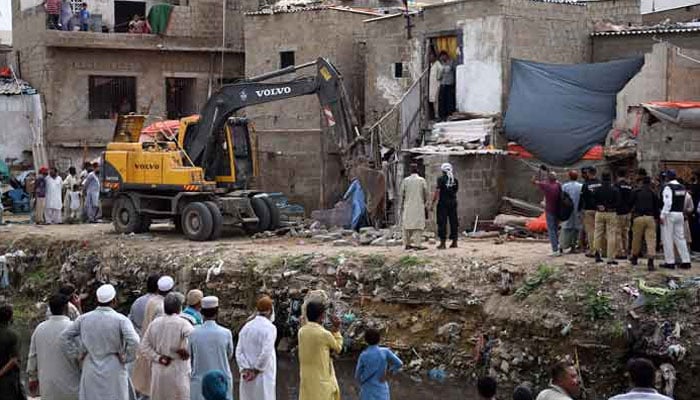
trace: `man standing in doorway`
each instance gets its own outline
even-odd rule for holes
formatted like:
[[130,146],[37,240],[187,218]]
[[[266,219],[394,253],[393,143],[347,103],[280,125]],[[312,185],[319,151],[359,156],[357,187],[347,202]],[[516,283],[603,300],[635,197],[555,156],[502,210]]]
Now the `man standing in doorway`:
[[429,103],[429,117],[431,121],[435,120],[438,114],[438,98],[440,83],[438,77],[442,66],[433,49],[430,53],[429,89],[428,99]]
[[239,395],[241,400],[276,400],[276,362],[275,343],[277,335],[277,329],[274,325],[274,311],[272,299],[266,295],[257,300],[255,317],[244,325],[240,332],[236,350],[236,360],[241,375]]
[[597,171],[595,167],[589,167],[584,169],[584,183],[582,189],[580,207],[583,211],[583,224],[586,235],[586,239],[588,246],[586,253],[586,257],[594,257],[595,251],[595,215],[597,210],[597,206],[595,198],[595,193],[600,189],[601,185],[600,181],[596,177]]
[[444,163],[441,167],[443,174],[437,181],[437,186],[433,196],[432,204],[433,208],[437,202],[437,213],[438,236],[441,242],[437,249],[445,249],[447,236],[447,224],[449,220],[450,230],[451,248],[457,248],[458,233],[457,198],[457,193],[459,188],[457,179],[453,175],[452,165],[448,163]]
[[686,188],[677,181],[675,171],[670,170],[666,172],[666,184],[663,188],[662,192],[663,206],[660,217],[662,239],[665,262],[661,267],[671,269],[675,268],[675,264],[674,244],[679,254],[681,259],[680,269],[691,269],[691,264],[690,257],[684,233],[684,217],[683,213],[686,199]]
[[620,194],[618,189],[612,185],[612,177],[610,173],[603,173],[601,186],[595,193],[594,199],[597,205],[597,211],[595,217],[595,236],[596,262],[603,262],[602,255],[604,248],[604,242],[607,246],[607,256],[609,265],[616,265],[615,257],[617,249],[617,243],[619,234],[618,229],[617,210],[620,203]]
[[632,195],[632,186],[626,179],[626,170],[618,170],[616,174],[617,180],[616,186],[620,194],[620,203],[617,210],[618,220],[618,232],[619,230],[617,257],[619,259],[627,259],[629,256],[629,233],[631,221]]
[[109,394],[110,400],[129,400],[127,364],[133,360],[139,344],[139,338],[130,321],[124,316],[116,312],[113,307],[116,303],[116,289],[111,285],[107,284],[99,287],[96,293],[98,306],[95,310],[82,315],[67,328],[61,335],[60,340],[62,349],[71,358],[83,358],[79,395],[80,400],[100,399]]
[[579,204],[581,195],[582,185],[578,180],[578,171],[572,169],[569,173],[569,181],[562,185],[561,190],[569,195],[573,203],[573,209],[571,215],[568,220],[561,222],[560,248],[563,250],[570,249],[572,253],[576,251],[577,244],[582,225],[581,214],[579,210]]
[[331,317],[332,328],[330,332],[322,326],[325,316],[325,306],[318,302],[310,302],[307,306],[307,312],[308,322],[298,331],[298,347],[300,370],[300,377],[299,400],[340,400],[340,392],[331,358],[331,353],[339,354],[342,350],[343,338],[340,332],[340,319],[336,316]]
[[228,389],[227,400],[233,400],[233,383],[230,362],[234,356],[234,349],[231,331],[217,324],[216,320],[219,312],[219,299],[213,295],[202,298],[202,313],[204,320],[203,324],[195,328],[190,338],[190,353],[192,360],[191,389],[191,400],[204,400],[202,393],[203,378],[210,371],[218,370],[223,372],[226,376]]
[[541,191],[544,195],[545,199],[545,210],[548,234],[552,251],[551,256],[557,256],[561,255],[561,251],[558,239],[558,206],[561,188],[554,171],[548,171],[545,165],[540,168],[540,172],[547,172],[547,179],[543,180],[533,177],[532,181]]
[[[425,179],[418,175],[418,164],[411,164],[411,175],[403,180],[401,184],[402,212],[402,223],[404,244],[406,250],[414,249],[421,250],[425,249],[421,245],[422,236],[426,223],[428,188]],[[416,237],[416,245],[412,246],[412,237]]]
[[438,97],[439,117],[441,121],[446,121],[449,116],[455,111],[456,98],[456,83],[454,62],[445,50],[440,53],[440,59],[441,67],[438,73],[438,79],[440,83],[439,93]]
[[62,221],[61,214],[63,205],[62,198],[62,180],[60,176],[58,176],[57,169],[52,167],[49,175],[46,179],[46,212],[45,210],[46,222],[49,224],[60,224]]

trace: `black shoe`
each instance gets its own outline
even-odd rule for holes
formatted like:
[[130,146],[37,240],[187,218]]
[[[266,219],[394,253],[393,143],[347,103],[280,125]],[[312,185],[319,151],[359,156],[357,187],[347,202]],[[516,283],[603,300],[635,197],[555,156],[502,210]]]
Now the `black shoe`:
[[411,246],[407,245],[406,247],[405,245],[405,250],[410,250],[413,248]]
[[636,266],[638,265],[638,258],[636,257],[632,257],[630,260],[631,265]]
[[618,262],[614,260],[609,260],[608,262],[607,260],[607,265],[618,265]]
[[458,248],[457,240],[453,240],[450,246],[450,248]]
[[595,257],[595,262],[598,263],[602,263],[603,261],[603,260],[599,253],[596,253],[594,257]]
[[439,245],[438,245],[437,249],[441,250],[446,249],[446,247],[445,240],[441,240]]
[[648,261],[647,265],[648,267],[648,271],[653,271],[655,270],[654,263],[654,259],[650,258]]
[[590,258],[594,258],[595,256],[596,255],[591,253],[587,253],[586,252],[585,257]]
[[664,263],[660,265],[660,268],[669,269],[674,269],[676,268],[675,264],[668,264]]
[[626,260],[627,258],[627,256],[621,255],[618,256],[614,258],[617,260]]
[[680,269],[691,269],[692,266],[691,263],[683,263],[680,265]]

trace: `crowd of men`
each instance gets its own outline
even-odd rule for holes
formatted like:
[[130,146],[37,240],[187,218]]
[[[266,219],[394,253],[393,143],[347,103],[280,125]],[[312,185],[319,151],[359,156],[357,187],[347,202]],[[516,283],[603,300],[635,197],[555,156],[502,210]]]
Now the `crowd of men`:
[[63,179],[56,168],[40,167],[37,177],[30,173],[25,182],[25,190],[30,196],[33,222],[37,224],[48,224],[77,223],[83,221],[93,223],[97,222],[100,210],[99,194],[100,190],[99,163],[85,163],[82,171],[78,174],[75,167],[70,167]]
[[[610,172],[603,172],[599,178],[595,166],[581,169],[583,182],[579,182],[579,172],[575,170],[569,171],[569,181],[561,185],[555,173],[542,168],[541,172],[547,173],[547,177],[534,177],[533,181],[544,194],[547,225],[553,257],[568,252],[585,251],[587,256],[611,265],[618,264],[617,260],[629,260],[632,265],[637,265],[639,259],[645,257],[649,271],[655,269],[654,260],[659,247],[663,248],[664,262],[660,267],[672,269],[676,268],[691,269],[690,253],[687,241],[691,240],[690,227],[694,215],[699,215],[689,189],[678,180],[673,170],[664,171],[654,182],[644,169],[637,170],[634,184],[630,180],[625,170],[617,170],[615,180]],[[562,192],[569,196],[574,208],[567,220],[560,221],[559,209],[562,205]]]
[[[275,314],[273,300],[265,295],[258,299],[253,313],[242,326],[235,347],[231,331],[217,323],[219,300],[216,296],[206,296],[198,289],[190,290],[186,296],[173,290],[176,284],[171,276],[151,275],[147,281],[147,292],[132,303],[128,316],[117,313],[117,290],[110,284],[101,285],[95,292],[97,307],[83,315],[80,297],[72,285],[66,285],[48,299],[48,318],[38,325],[32,335],[27,364],[28,387],[31,394],[41,396],[42,400],[122,400],[141,399],[164,400],[233,400],[233,377],[230,366],[235,356],[239,381],[239,399],[244,400],[275,400],[277,375]],[[316,297],[309,295],[302,306],[301,327],[298,332],[298,358],[300,370],[299,400],[339,400],[341,391],[334,370],[333,357],[344,349],[340,318],[326,313],[327,305],[322,293]],[[403,367],[401,359],[388,348],[380,346],[381,336],[378,330],[369,328],[363,333],[367,348],[360,354],[354,376],[360,387],[360,400],[390,400],[389,378]],[[19,336],[11,329],[13,309],[10,304],[0,305],[0,392],[3,400],[26,400],[26,395],[20,376]],[[633,388],[629,393],[614,397],[610,400],[670,400],[654,390],[656,367],[647,359],[633,359],[627,364]],[[551,368],[551,385],[539,393],[536,400],[566,400],[580,396],[578,369],[569,363],[559,361]],[[497,381],[486,375],[478,380],[477,387],[480,399],[496,399]],[[517,387],[513,393],[513,400],[534,400],[532,386],[526,383]],[[330,320],[330,330],[324,324]]]

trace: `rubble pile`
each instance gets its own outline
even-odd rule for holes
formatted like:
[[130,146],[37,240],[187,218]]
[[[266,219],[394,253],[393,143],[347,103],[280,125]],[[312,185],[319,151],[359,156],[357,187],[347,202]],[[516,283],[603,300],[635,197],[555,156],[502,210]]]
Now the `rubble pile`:
[[[280,253],[258,251],[254,253],[238,252],[226,244],[200,249],[193,247],[180,251],[134,245],[138,236],[112,236],[96,242],[27,238],[0,244],[0,254],[16,252],[9,269],[11,289],[0,292],[20,306],[20,317],[38,322],[44,313],[40,305],[62,280],[73,282],[84,296],[86,308],[90,308],[94,289],[102,282],[110,282],[118,288],[121,312],[126,312],[132,300],[142,293],[147,275],[154,270],[174,276],[180,290],[196,287],[221,298],[221,322],[236,333],[249,315],[260,292],[270,294],[275,300],[280,351],[294,354],[304,298],[316,289],[327,293],[331,312],[342,319],[346,354],[356,354],[364,345],[362,337],[366,327],[375,327],[385,332],[385,343],[395,349],[406,363],[405,371],[416,381],[464,377],[471,378],[488,373],[497,377],[504,390],[529,380],[539,389],[547,385],[547,367],[559,357],[568,356],[579,366],[589,398],[601,398],[625,389],[624,360],[632,354],[643,355],[668,364],[666,375],[675,370],[687,393],[693,393],[697,353],[693,347],[698,338],[695,331],[698,289],[691,279],[674,279],[677,290],[648,277],[648,282],[631,282],[628,275],[600,269],[583,261],[535,268],[496,258],[485,260],[467,256],[445,258],[421,257],[421,253],[357,253],[351,248]],[[296,234],[318,242],[396,240],[393,230],[375,230],[327,232],[315,225],[313,229],[299,229]],[[610,362],[600,362],[601,351]],[[690,398],[679,392],[676,399]]]

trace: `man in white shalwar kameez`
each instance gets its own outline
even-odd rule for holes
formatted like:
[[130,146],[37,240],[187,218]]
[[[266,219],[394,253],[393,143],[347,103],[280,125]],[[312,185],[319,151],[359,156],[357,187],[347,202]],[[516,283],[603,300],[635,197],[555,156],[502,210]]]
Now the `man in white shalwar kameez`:
[[236,360],[241,375],[239,395],[240,400],[276,400],[276,360],[275,345],[277,330],[273,323],[274,319],[273,303],[269,296],[262,296],[256,304],[257,312],[253,319],[246,323],[240,332],[236,350]]
[[[426,220],[428,193],[428,187],[425,179],[418,175],[418,168],[417,164],[411,164],[411,175],[403,180],[401,184],[402,212],[402,219],[403,239],[406,250],[414,249],[424,249],[421,245],[421,241],[426,224]],[[413,246],[412,237],[417,237]]]
[[116,312],[112,307],[115,303],[116,291],[112,285],[102,285],[97,291],[97,297],[98,307],[93,311],[82,315],[67,328],[61,335],[60,341],[63,351],[70,356],[83,359],[79,393],[79,400],[129,400],[128,379],[126,363],[133,361],[139,342],[139,338],[130,321],[124,316]]
[[45,215],[47,224],[60,224],[62,221],[61,214],[63,205],[62,196],[62,180],[60,176],[58,176],[56,168],[51,168],[49,176],[46,177],[46,194]]
[[78,358],[69,357],[63,352],[57,350],[60,346],[61,333],[70,326],[72,322],[67,315],[68,311],[69,298],[62,294],[56,294],[49,299],[49,307],[52,315],[45,321],[38,325],[32,335],[28,359],[27,371],[30,392],[40,394],[42,400],[78,400],[81,374]]
[[99,199],[100,189],[99,170],[99,166],[96,166],[87,176],[83,184],[85,192],[85,211],[88,222],[93,223],[97,222],[100,204]]
[[151,377],[150,400],[190,400],[190,380],[191,368],[188,350],[188,339],[194,329],[188,321],[180,317],[184,296],[179,293],[170,293],[164,299],[164,315],[157,318],[149,325],[141,343],[139,351],[140,355],[151,362]]
[[[174,281],[172,277],[168,276],[163,276],[158,279],[158,294],[149,299],[146,305],[145,313],[142,324],[141,329],[142,334],[145,334],[150,324],[158,317],[164,314],[164,297],[171,292],[174,286]],[[131,377],[133,386],[137,392],[147,397],[150,397],[151,381],[151,364],[150,359],[143,357],[140,352],[136,357]]]
[[70,167],[67,175],[63,182],[64,202],[63,219],[67,221],[70,219],[71,213],[71,204],[70,193],[73,189],[75,185],[79,186],[81,182],[78,178],[75,167]]

